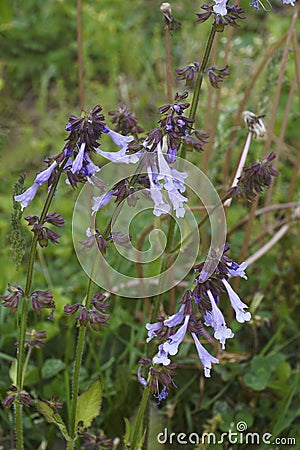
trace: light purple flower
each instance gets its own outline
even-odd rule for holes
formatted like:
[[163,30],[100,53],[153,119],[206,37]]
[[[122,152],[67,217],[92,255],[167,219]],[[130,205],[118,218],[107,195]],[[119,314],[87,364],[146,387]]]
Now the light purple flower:
[[245,262],[241,263],[240,265],[234,262],[231,263],[233,264],[229,267],[227,263],[228,273],[231,276],[237,276],[247,279],[247,277],[244,270],[247,268],[247,263]]
[[112,130],[111,130],[107,127],[105,127],[104,130],[105,133],[109,135],[115,144],[121,148],[123,148],[127,149],[129,143],[134,140],[133,136],[125,136],[118,133]]
[[214,298],[210,290],[208,290],[207,293],[211,302],[212,310],[208,311],[204,314],[205,325],[213,327],[215,332],[214,336],[221,344],[223,349],[225,349],[225,345],[226,339],[234,337],[234,334],[231,329],[226,326],[225,320],[221,311],[217,306]]
[[176,149],[173,149],[169,147],[167,152],[168,158],[170,163],[174,163],[176,160]]
[[168,213],[170,210],[170,205],[166,202],[164,200],[161,191],[161,185],[158,185],[160,184],[154,182],[154,175],[155,175],[151,168],[148,165],[147,169],[150,185],[150,194],[155,206],[153,211],[154,215],[159,216]]
[[243,323],[250,320],[251,316],[250,312],[245,312],[244,309],[249,307],[244,303],[243,303],[237,293],[235,292],[227,281],[227,280],[223,279],[222,281],[228,293],[230,299],[231,305],[234,310],[236,315],[236,319],[239,323]]
[[214,0],[216,4],[216,5],[213,6],[213,9],[216,14],[221,14],[219,15],[225,16],[227,13],[227,7],[226,9],[227,4],[227,0]]
[[163,345],[165,344],[160,344],[158,348],[159,350],[157,355],[153,357],[153,361],[152,359],[153,364],[162,364],[165,366],[169,365],[171,361],[168,357],[168,353],[165,351]]
[[168,192],[169,198],[171,202],[176,213],[176,217],[179,218],[183,218],[185,214],[185,209],[183,205],[188,200],[174,188]]
[[171,202],[175,211],[177,217],[184,217],[185,211],[183,204],[187,202],[187,198],[181,195],[178,191],[183,192],[185,189],[183,182],[183,180],[186,176],[186,174],[170,168],[162,152],[162,148],[160,144],[157,147],[158,169],[159,169],[158,180],[163,180],[164,182],[163,188],[168,191],[168,195]]
[[103,207],[108,204],[112,197],[115,192],[115,190],[111,190],[106,193],[98,197],[93,197],[94,203],[92,207],[93,214]]
[[141,375],[141,366],[139,366],[137,374],[138,378],[138,380],[143,387],[146,387],[147,383],[146,379]]
[[35,183],[22,194],[14,196],[14,200],[20,202],[21,202],[21,206],[22,210],[27,207],[30,202],[32,201],[36,194],[37,190],[39,186],[37,183]]
[[138,152],[134,154],[128,154],[127,151],[128,145],[134,138],[131,136],[124,136],[112,130],[107,127],[106,126],[104,130],[106,134],[108,134],[116,145],[122,149],[116,152],[105,152],[99,149],[96,149],[96,152],[105,158],[113,162],[120,163],[125,163],[127,164],[132,163],[136,163],[140,158],[142,152]]
[[219,360],[211,355],[210,354],[202,345],[198,339],[196,334],[192,332],[191,334],[194,340],[196,347],[200,360],[204,367],[204,373],[205,377],[210,377],[210,371],[212,367],[212,363],[217,364],[219,364]]
[[164,325],[170,327],[174,327],[178,325],[183,322],[184,317],[184,313],[185,305],[182,305],[179,311],[171,316],[163,322]]
[[87,163],[85,167],[86,176],[88,177],[88,178],[93,176],[96,173],[100,171],[100,168],[96,165],[93,163],[88,154],[85,154],[85,159]]
[[296,0],[283,0],[283,4],[292,4],[290,5],[294,6]]
[[73,174],[80,172],[81,169],[83,164],[85,153],[85,146],[86,146],[85,142],[83,142],[76,157],[73,162],[71,171],[72,171]]
[[147,343],[151,341],[153,338],[157,336],[157,331],[161,330],[162,324],[161,322],[156,322],[152,324],[151,323],[147,323],[146,326],[147,331],[148,329],[148,336],[146,340]]
[[57,163],[55,160],[48,168],[38,174],[37,175],[34,181],[34,183],[38,184],[39,186],[48,181],[53,171],[57,165]]
[[57,165],[57,161],[54,161],[48,168],[36,175],[33,185],[29,188],[22,194],[14,196],[14,200],[20,202],[21,202],[22,211],[32,200],[33,200],[36,194],[38,187],[48,181],[53,171]]
[[167,340],[163,345],[163,349],[166,353],[167,354],[173,355],[177,354],[179,345],[180,345],[183,340],[186,333],[188,324],[190,317],[189,315],[186,315],[183,325],[178,329],[176,333],[169,337]]
[[127,147],[123,147],[120,151],[114,152],[105,152],[101,150],[97,149],[96,148],[96,152],[105,158],[113,162],[119,163],[123,163],[127,164],[131,163],[135,164],[140,158],[142,152],[138,152],[133,154],[128,154],[126,153]]

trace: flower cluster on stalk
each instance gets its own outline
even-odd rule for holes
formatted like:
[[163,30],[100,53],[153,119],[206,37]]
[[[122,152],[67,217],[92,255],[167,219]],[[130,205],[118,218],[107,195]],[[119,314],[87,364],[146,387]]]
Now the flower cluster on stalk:
[[26,406],[30,406],[33,402],[33,398],[24,390],[21,390],[16,387],[18,386],[12,385],[11,385],[8,390],[8,394],[4,399],[2,402],[2,406],[6,408],[9,408],[14,403],[17,398],[22,405]]
[[47,183],[49,190],[58,177],[58,169],[63,163],[63,169],[67,176],[68,183],[74,188],[78,182],[84,182],[91,179],[94,174],[99,171],[99,167],[92,162],[90,156],[99,146],[99,139],[104,131],[105,127],[104,117],[101,113],[102,107],[97,105],[88,113],[83,113],[81,118],[74,115],[70,116],[66,129],[69,133],[63,150],[57,155],[53,157],[46,157],[44,162],[48,164],[48,168],[37,174],[32,186],[23,193],[19,195],[14,196],[15,201],[20,202],[23,210],[32,201],[36,194],[38,187]]
[[225,26],[229,25],[233,27],[238,27],[237,20],[240,19],[245,19],[245,16],[241,15],[244,13],[244,9],[236,5],[228,5],[227,0],[214,0],[216,5],[209,5],[205,4],[200,7],[206,12],[195,14],[198,16],[197,23],[202,23],[209,19],[213,15],[214,19],[213,24],[214,27],[217,32],[222,32]]
[[[159,125],[149,132],[143,142],[139,140],[135,143],[137,151],[133,154],[128,149],[134,137],[120,135],[115,131],[110,133],[113,140],[122,149],[118,152],[98,152],[108,160],[118,163],[134,163],[139,160],[146,171],[146,176],[141,173],[134,178],[134,183],[127,179],[122,180],[102,195],[94,198],[94,204],[92,208],[94,213],[110,202],[114,196],[119,203],[126,198],[135,204],[136,198],[134,194],[140,190],[149,189],[154,205],[153,213],[157,216],[168,213],[172,210],[175,211],[177,217],[183,217],[185,213],[184,205],[188,199],[182,195],[185,190],[184,180],[187,175],[183,172],[179,172],[174,166],[179,149],[183,145],[189,150],[195,150],[200,151],[208,138],[208,134],[197,130],[193,130],[192,126],[194,121],[183,114],[189,106],[185,101],[189,93],[180,94],[176,93],[174,103],[164,105],[157,110],[162,116],[159,121]],[[163,196],[164,191],[168,197]]]
[[[245,272],[246,266],[245,262],[239,265],[226,254],[230,247],[226,244],[223,249],[220,257],[215,251],[209,264],[214,263],[214,258],[219,259],[211,276],[206,277],[207,267],[207,262],[199,264],[194,267],[196,275],[194,288],[185,292],[181,301],[180,310],[166,319],[162,316],[158,317],[156,322],[147,324],[146,328],[148,332],[147,343],[156,337],[159,341],[158,352],[151,361],[152,367],[159,372],[165,367],[169,367],[171,363],[171,357],[177,354],[180,346],[186,335],[190,335],[195,344],[199,358],[204,368],[204,376],[209,378],[212,364],[218,364],[219,360],[210,354],[200,341],[199,337],[203,336],[211,343],[212,338],[207,328],[213,330],[213,337],[221,344],[221,348],[225,349],[226,340],[235,336],[232,330],[227,326],[221,310],[219,306],[221,293],[226,292],[229,298],[231,306],[235,312],[236,320],[241,323],[249,321],[252,315],[247,310],[248,306],[240,299],[237,293],[233,290],[228,281],[230,277],[238,276],[247,279]],[[163,395],[167,397],[167,390],[170,383],[164,384]],[[148,382],[139,374],[139,380],[145,386]]]
[[[30,348],[42,348],[45,344],[46,335],[46,331],[29,330],[31,331],[26,331],[26,335],[27,337],[25,340],[25,345],[26,345]],[[16,346],[20,345],[17,341]]]
[[[52,320],[54,316],[55,304],[51,290],[41,291],[43,290],[36,290],[31,293],[28,297],[31,301],[32,307],[35,313],[40,315],[40,310],[46,308],[52,309],[48,318]],[[7,289],[9,293],[5,295],[1,295],[0,297],[3,301],[3,306],[10,308],[10,313],[13,314],[17,311],[20,300],[25,297],[25,292],[20,286],[16,285],[13,286],[9,284]]]
[[[56,244],[61,235],[57,233],[48,227],[41,224],[38,216],[28,216],[24,218],[28,223],[28,225],[33,225],[33,228],[31,230],[37,237],[38,242],[41,247],[47,247],[49,241]],[[54,226],[59,227],[63,227],[65,222],[63,218],[56,212],[51,213],[47,213],[43,223],[48,223]]]
[[272,182],[272,177],[279,175],[279,172],[273,167],[272,162],[276,157],[275,153],[271,152],[271,153],[259,161],[252,163],[248,166],[244,167],[242,174],[238,181],[237,185],[231,188],[227,192],[227,196],[231,198],[236,198],[240,200],[246,200],[250,202],[254,200],[257,195],[263,192],[264,188],[269,187]]
[[80,303],[70,304],[65,305],[64,310],[65,314],[71,316],[80,311],[76,318],[80,326],[86,327],[89,323],[93,330],[98,331],[100,330],[101,326],[107,326],[109,318],[106,311],[110,304],[105,303],[106,297],[104,294],[97,293],[92,297],[91,308],[87,309],[85,305]]

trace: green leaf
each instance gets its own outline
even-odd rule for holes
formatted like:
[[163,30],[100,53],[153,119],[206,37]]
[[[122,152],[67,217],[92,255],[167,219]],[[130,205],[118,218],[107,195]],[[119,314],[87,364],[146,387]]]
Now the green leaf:
[[124,419],[125,423],[125,431],[124,438],[124,442],[126,446],[126,448],[128,448],[130,447],[130,443],[131,425],[129,419],[125,417]]
[[44,416],[48,423],[54,423],[60,430],[63,436],[66,441],[70,441],[72,440],[68,434],[66,426],[63,421],[60,415],[47,403],[43,401],[38,401],[37,408],[40,413]]
[[42,368],[41,373],[43,379],[49,378],[54,376],[58,373],[65,367],[65,363],[59,359],[52,358],[54,359],[48,359],[44,364]]
[[17,361],[18,360],[14,359],[9,370],[9,375],[12,382],[12,384],[16,385],[17,373]]
[[78,398],[76,416],[76,425],[80,428],[88,428],[91,424],[94,418],[98,416],[99,414],[102,402],[102,386],[99,378],[97,378],[88,388],[86,391],[81,394]]

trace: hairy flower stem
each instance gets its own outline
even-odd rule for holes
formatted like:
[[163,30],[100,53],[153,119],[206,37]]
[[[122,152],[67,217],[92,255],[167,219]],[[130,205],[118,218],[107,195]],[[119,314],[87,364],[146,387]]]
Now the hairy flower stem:
[[[191,107],[189,113],[189,118],[195,120],[197,110],[200,97],[200,93],[202,85],[203,77],[209,59],[213,44],[216,33],[216,28],[212,25],[206,44],[206,45],[202,59],[200,69],[197,78],[195,88],[193,95]],[[185,146],[181,146],[179,156],[184,160],[186,156],[186,151]]]
[[172,104],[172,97],[173,99],[172,90],[172,75],[171,54],[171,34],[170,30],[168,26],[165,27],[166,51],[166,76],[167,90],[167,94],[168,102]]
[[[32,240],[27,271],[27,274],[25,290],[25,295],[22,302],[19,324],[18,346],[17,357],[17,375],[16,382],[18,390],[22,390],[25,373],[24,372],[25,350],[25,339],[27,326],[28,316],[29,297],[32,283],[35,258],[38,239],[37,235],[34,235]],[[64,167],[67,161],[67,157],[61,164],[55,181],[52,185],[47,197],[38,222],[42,225],[48,212],[55,193],[56,189],[58,183]],[[16,432],[17,450],[23,450],[24,448],[22,417],[22,406],[17,400],[15,410],[15,418]]]
[[77,0],[77,47],[78,73],[78,77],[79,97],[79,101],[80,109],[84,111],[84,79],[83,56],[83,49],[82,26],[82,0]]
[[190,111],[189,116],[191,119],[195,120],[196,113],[199,101],[204,72],[207,67],[207,65],[216,33],[216,30],[214,25],[212,25],[206,44],[206,45],[201,64],[196,83],[194,92]]
[[[72,386],[72,390],[71,409],[69,423],[69,435],[72,440],[67,443],[67,450],[75,449],[74,448],[76,436],[76,417],[77,405],[79,389],[79,381],[81,365],[85,342],[87,326],[80,326],[75,354],[74,368],[73,373]],[[93,292],[94,285],[96,284],[92,281],[92,277],[90,277],[88,283],[87,291],[85,299],[85,308],[90,309]]]

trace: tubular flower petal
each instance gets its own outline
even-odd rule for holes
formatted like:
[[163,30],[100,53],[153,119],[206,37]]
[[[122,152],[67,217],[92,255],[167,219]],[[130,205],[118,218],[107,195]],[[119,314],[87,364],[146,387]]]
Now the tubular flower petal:
[[167,341],[163,344],[163,348],[166,353],[169,354],[173,355],[177,354],[179,345],[183,340],[186,333],[188,324],[190,317],[188,314],[185,318],[184,324],[178,329],[176,333],[170,336]]
[[226,6],[227,4],[227,0],[214,0],[216,4],[216,5],[213,6],[213,9],[216,14],[221,14],[219,15],[223,16],[227,15],[227,10]]
[[179,325],[183,321],[184,317],[184,313],[185,305],[182,305],[179,311],[165,320],[164,321],[163,323],[165,326],[172,327]]
[[159,349],[158,353],[153,359],[153,364],[162,364],[165,366],[169,365],[171,361],[168,357],[168,353],[165,351],[163,345],[165,344],[160,344],[158,348]]
[[39,186],[37,183],[35,183],[22,194],[14,196],[14,200],[18,202],[21,202],[21,206],[22,210],[26,207],[27,207],[29,203],[33,200],[36,194],[37,190]]
[[146,324],[146,328],[148,331],[148,336],[146,340],[147,344],[148,343],[156,336],[157,336],[157,331],[161,330],[162,324],[161,322],[156,322],[152,324],[148,323]]
[[71,170],[73,174],[77,173],[81,170],[83,163],[84,159],[85,147],[86,143],[85,145],[84,141],[81,145],[80,149],[72,165],[72,169]]
[[236,319],[239,323],[243,323],[250,320],[251,316],[250,312],[245,312],[244,309],[249,307],[244,303],[243,303],[237,293],[235,292],[227,281],[227,280],[223,279],[222,281],[228,293],[229,297],[232,307],[234,310],[236,315]]
[[38,184],[39,186],[48,181],[53,171],[57,165],[57,163],[55,160],[48,168],[41,172],[37,175],[34,181],[34,183]]
[[94,213],[104,206],[108,204],[112,197],[115,192],[114,190],[111,190],[101,196],[97,197],[93,197],[94,203],[94,204],[92,208],[93,213]]
[[234,337],[234,334],[231,329],[227,327],[222,313],[217,306],[214,297],[209,289],[207,292],[211,302],[212,310],[205,313],[205,324],[213,327],[215,331],[214,336],[221,344],[223,349],[225,349],[225,345],[226,339]]
[[210,377],[210,371],[212,367],[212,363],[219,364],[219,360],[211,355],[210,354],[202,345],[198,339],[196,334],[192,332],[191,334],[194,340],[196,347],[200,360],[204,367],[204,373],[205,377]]

